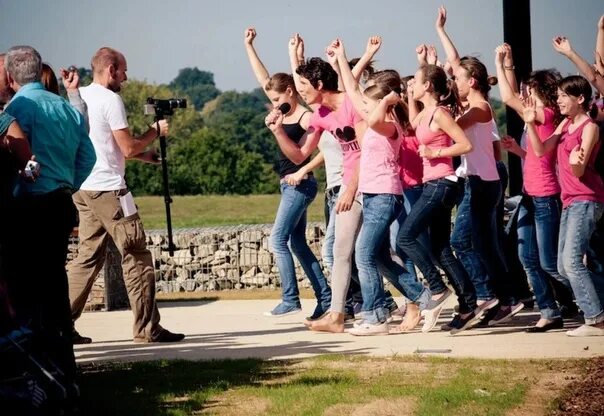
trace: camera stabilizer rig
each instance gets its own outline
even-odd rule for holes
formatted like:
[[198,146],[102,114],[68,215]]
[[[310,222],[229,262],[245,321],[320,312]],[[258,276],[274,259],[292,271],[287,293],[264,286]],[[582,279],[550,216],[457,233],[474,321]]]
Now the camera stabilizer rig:
[[173,115],[174,109],[185,108],[187,107],[186,99],[179,99],[175,98],[169,99],[156,99],[149,97],[146,104],[144,113],[147,115],[154,115],[154,120],[158,137],[160,142],[160,153],[162,169],[163,189],[166,214],[168,238],[168,251],[170,256],[174,255],[175,246],[173,242],[171,215],[170,205],[172,201],[170,194],[169,187],[167,160],[167,154],[166,150],[167,146],[166,137],[160,135],[159,121],[163,119],[167,116]]

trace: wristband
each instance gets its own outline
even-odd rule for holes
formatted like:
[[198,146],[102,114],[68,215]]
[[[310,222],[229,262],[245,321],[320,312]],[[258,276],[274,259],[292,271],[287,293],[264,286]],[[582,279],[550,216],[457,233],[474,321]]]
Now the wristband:
[[515,65],[505,66],[504,64],[504,69],[507,70],[513,70],[515,69]]

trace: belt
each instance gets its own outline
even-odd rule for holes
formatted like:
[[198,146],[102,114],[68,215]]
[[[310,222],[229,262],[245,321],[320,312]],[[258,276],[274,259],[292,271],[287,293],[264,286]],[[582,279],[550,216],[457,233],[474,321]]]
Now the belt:
[[325,194],[327,198],[330,198],[338,194],[340,190],[340,185],[330,188],[325,190]]

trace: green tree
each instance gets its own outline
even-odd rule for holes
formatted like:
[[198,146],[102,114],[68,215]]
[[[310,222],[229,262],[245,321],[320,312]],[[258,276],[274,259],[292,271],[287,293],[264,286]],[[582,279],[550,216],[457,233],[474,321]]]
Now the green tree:
[[205,104],[215,98],[220,94],[220,90],[216,88],[214,80],[214,75],[210,72],[200,70],[196,67],[192,68],[184,68],[180,70],[176,78],[171,82],[169,86],[173,91],[187,95],[190,99],[195,109],[202,110]]
[[[148,97],[164,99],[173,97],[174,93],[166,85],[154,85],[139,81],[129,81],[123,88],[120,94],[124,102],[130,128],[133,135],[137,136],[143,134],[153,122],[153,116],[144,114],[144,107]],[[126,179],[129,187],[136,195],[150,194],[157,195],[162,193],[163,189],[160,166],[147,164],[134,160],[129,160],[126,167]],[[176,109],[174,116],[169,117],[170,127],[167,139],[168,149],[168,163],[171,168],[171,156],[174,147],[178,146],[178,143],[187,141],[192,135],[202,127],[203,123],[201,116],[193,109]],[[159,142],[155,141],[150,147],[159,148]]]
[[189,141],[180,143],[174,150],[173,159],[173,168],[174,176],[173,189],[176,194],[248,194],[257,192],[265,189],[264,184],[265,167],[261,156],[252,152],[248,152],[239,144],[233,143],[229,135],[223,131],[212,128],[203,128],[194,134]]

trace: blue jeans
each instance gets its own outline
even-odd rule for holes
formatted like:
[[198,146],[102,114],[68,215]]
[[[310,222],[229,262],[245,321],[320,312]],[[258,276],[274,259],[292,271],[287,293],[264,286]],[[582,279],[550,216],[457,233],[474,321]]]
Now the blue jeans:
[[[553,283],[554,279],[564,283],[565,281],[558,271],[558,263],[557,256],[561,203],[558,195],[543,197],[532,197],[524,194],[520,204],[517,227],[518,239],[518,254],[521,262],[533,289],[536,301],[543,318],[552,320],[561,316],[556,300]],[[570,297],[570,285],[566,280],[566,290],[563,286],[557,291],[566,292],[566,298]]]
[[469,276],[476,290],[477,300],[489,300],[495,297],[494,289],[497,284],[508,299],[499,299],[505,304],[514,304],[510,297],[505,280],[506,265],[501,254],[496,219],[496,209],[500,199],[501,187],[500,181],[485,181],[477,176],[471,175],[466,178],[464,196],[458,208],[454,229],[451,238],[451,245]]
[[583,312],[586,324],[591,325],[604,322],[604,311],[594,285],[593,274],[584,264],[583,259],[588,249],[589,241],[604,210],[604,204],[588,201],[573,202],[567,207],[563,209],[560,224],[560,236],[558,246],[558,270],[563,277],[569,281],[576,298],[577,303]]
[[457,295],[461,313],[468,313],[476,308],[476,295],[475,290],[461,263],[454,256],[450,246],[451,216],[452,209],[458,199],[460,191],[459,184],[443,178],[425,183],[421,197],[413,207],[397,236],[397,248],[408,255],[428,281],[440,279],[440,275],[431,259],[430,252],[421,245],[417,239],[422,232],[429,230],[432,255],[439,261]]
[[384,304],[385,299],[382,275],[392,282],[406,297],[413,301],[417,301],[423,295],[421,302],[425,304],[427,293],[423,286],[409,275],[402,267],[393,261],[389,245],[388,231],[391,224],[398,215],[402,209],[402,196],[390,194],[363,194],[363,223],[355,247],[355,260],[357,265],[363,298],[362,317],[367,323],[380,323],[385,322],[389,315]]
[[333,264],[333,246],[335,239],[335,224],[336,214],[335,210],[336,204],[338,198],[339,192],[335,192],[325,196],[325,204],[326,220],[327,224],[322,247],[322,256],[324,268],[331,271]]
[[[392,224],[390,228],[390,247],[393,252],[398,254],[403,262],[405,268],[412,277],[417,280],[417,276],[415,266],[409,257],[403,252],[397,251],[396,246],[396,240],[400,228],[406,219],[413,206],[419,199],[423,191],[423,185],[418,185],[404,190],[404,208],[396,220]],[[428,281],[429,286],[432,294],[439,294],[445,291],[446,287],[441,277],[436,281]],[[427,231],[420,234],[419,241],[426,250],[429,250],[430,246],[430,242],[428,233]]]
[[313,176],[301,182],[298,186],[292,186],[285,183],[281,184],[281,198],[270,238],[270,243],[280,275],[282,291],[282,300],[284,304],[300,306],[299,293],[292,253],[297,257],[310,282],[318,302],[322,305],[324,310],[329,310],[331,298],[331,291],[318,261],[310,249],[306,241],[306,211],[308,206],[314,199],[317,193],[317,183]]

